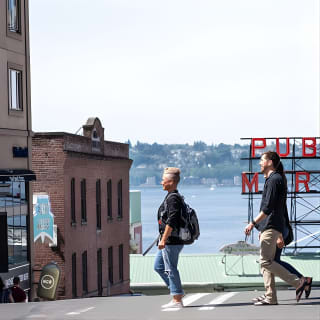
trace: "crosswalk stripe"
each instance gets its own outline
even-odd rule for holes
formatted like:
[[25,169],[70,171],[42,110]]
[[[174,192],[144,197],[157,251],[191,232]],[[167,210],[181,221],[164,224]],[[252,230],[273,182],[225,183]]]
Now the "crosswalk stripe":
[[79,314],[87,312],[95,308],[96,307],[88,307],[90,308],[83,309],[78,311],[66,313],[66,315],[79,315]]
[[231,292],[226,294],[225,294],[216,298],[213,300],[208,304],[204,305],[204,306],[199,308],[198,310],[203,311],[207,311],[215,309],[215,306],[212,305],[217,305],[221,304],[237,294],[237,292]]
[[[198,293],[196,294],[195,294],[188,296],[183,299],[183,305],[186,306],[187,306],[200,299],[205,296],[210,295],[210,293]],[[167,312],[172,312],[182,310],[179,308],[165,308],[161,310]]]
[[183,299],[183,302],[184,306],[187,306],[200,299],[205,296],[210,295],[210,293],[198,293],[193,295],[187,296],[187,297]]

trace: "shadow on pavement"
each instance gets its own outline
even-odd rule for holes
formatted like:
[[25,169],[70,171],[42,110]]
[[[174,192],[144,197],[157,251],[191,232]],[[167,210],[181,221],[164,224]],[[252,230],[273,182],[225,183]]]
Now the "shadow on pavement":
[[243,303],[228,303],[218,304],[214,304],[198,305],[186,306],[183,308],[193,308],[210,307],[223,307],[240,306],[248,306],[252,305],[252,302],[247,302]]
[[[199,305],[185,306],[184,309],[189,308],[193,308],[212,307],[218,308],[225,307],[234,307],[249,306],[253,306],[253,303],[251,302],[247,302],[243,303],[232,303],[214,304]],[[309,305],[320,305],[320,301],[314,302],[302,302],[296,303],[294,300],[293,303],[279,303],[278,306],[300,305],[304,305],[302,306]],[[280,300],[283,301],[292,301],[290,300]],[[312,298],[315,299],[319,299],[317,298]],[[312,299],[307,299],[310,300]]]

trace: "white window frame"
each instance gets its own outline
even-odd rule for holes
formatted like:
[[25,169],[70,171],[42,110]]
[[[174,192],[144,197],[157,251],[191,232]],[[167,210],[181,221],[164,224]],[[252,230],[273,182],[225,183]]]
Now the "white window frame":
[[20,111],[24,110],[23,109],[22,101],[22,70],[15,69],[15,68],[10,67],[8,68],[8,72],[9,86],[8,84],[9,92],[9,110]]
[[8,13],[7,17],[8,21],[8,31],[15,33],[21,33],[21,0],[7,0],[7,7]]

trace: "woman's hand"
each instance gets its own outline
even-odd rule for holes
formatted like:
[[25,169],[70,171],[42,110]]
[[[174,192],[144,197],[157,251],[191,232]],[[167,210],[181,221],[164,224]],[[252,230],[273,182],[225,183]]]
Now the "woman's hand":
[[277,240],[277,246],[280,250],[281,249],[285,246],[284,240],[282,235],[280,235]]
[[161,250],[165,248],[165,245],[168,238],[170,236],[173,229],[168,225],[166,225],[164,233],[162,236],[160,241],[158,245],[159,250]]
[[165,248],[165,241],[161,240],[158,245],[159,250],[161,250]]

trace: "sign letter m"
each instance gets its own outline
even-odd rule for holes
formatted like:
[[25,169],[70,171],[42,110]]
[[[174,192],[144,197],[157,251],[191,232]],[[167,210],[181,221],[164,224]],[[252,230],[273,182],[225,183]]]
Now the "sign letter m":
[[250,193],[251,191],[252,193],[252,188],[254,184],[255,187],[255,193],[258,193],[258,173],[255,173],[251,181],[248,180],[247,174],[243,172],[242,175],[242,193],[245,193],[246,191],[246,185],[248,188]]

